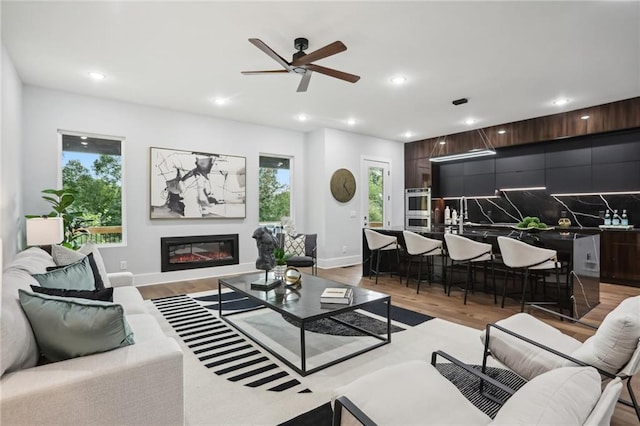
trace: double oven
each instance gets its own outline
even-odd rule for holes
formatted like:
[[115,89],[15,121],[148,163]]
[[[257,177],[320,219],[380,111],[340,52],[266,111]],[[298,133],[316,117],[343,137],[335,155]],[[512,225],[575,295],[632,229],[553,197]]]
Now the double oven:
[[420,232],[421,231],[430,231],[431,227],[431,192],[430,188],[410,188],[405,190],[405,229],[407,230]]

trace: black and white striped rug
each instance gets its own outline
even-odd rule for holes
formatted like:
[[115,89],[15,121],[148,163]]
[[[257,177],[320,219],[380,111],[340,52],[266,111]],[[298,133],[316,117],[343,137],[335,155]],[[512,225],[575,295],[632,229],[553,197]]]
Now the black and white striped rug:
[[[153,303],[164,318],[204,366],[212,370],[217,375],[252,388],[262,389],[273,392],[283,392],[310,393],[311,391],[276,362],[272,356],[225,322],[218,318],[218,305],[222,304],[223,311],[248,311],[261,309],[260,305],[233,291],[224,291],[220,296],[217,291],[152,299]],[[392,322],[392,332],[398,332],[432,319],[432,317],[402,308],[392,306],[391,312]],[[380,309],[387,308],[374,306],[369,309],[347,314],[354,317],[347,319],[373,331],[379,329],[381,333],[386,333],[386,322],[378,318],[387,314]],[[335,322],[321,320],[310,332],[348,336],[352,330]]]
[[[151,300],[157,309],[204,366],[212,370],[217,375],[223,377],[232,382],[238,382],[248,387],[262,389],[273,392],[291,391],[299,393],[307,393],[311,391],[278,365],[271,358],[242,335],[216,316],[213,312],[186,295],[181,295]],[[237,372],[243,370],[242,374]]]

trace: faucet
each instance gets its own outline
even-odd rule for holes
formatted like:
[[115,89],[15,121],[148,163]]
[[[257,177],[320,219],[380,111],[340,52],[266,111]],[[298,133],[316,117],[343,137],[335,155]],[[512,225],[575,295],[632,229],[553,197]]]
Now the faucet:
[[459,234],[463,234],[463,230],[464,220],[468,220],[468,216],[467,199],[465,196],[461,196],[459,200],[459,210],[458,208],[459,214],[458,224],[459,226]]

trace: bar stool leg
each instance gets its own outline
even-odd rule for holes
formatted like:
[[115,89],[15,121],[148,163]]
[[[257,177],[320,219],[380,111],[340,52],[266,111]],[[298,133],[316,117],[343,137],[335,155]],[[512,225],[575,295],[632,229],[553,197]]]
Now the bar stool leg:
[[[504,308],[506,293],[507,286],[508,282],[509,274],[509,269],[505,270],[505,280],[504,280],[502,296],[501,308]],[[515,279],[515,272],[514,274],[514,281]]]
[[411,266],[413,256],[411,255],[409,255],[409,259],[407,269],[406,283],[406,287],[408,287],[409,283],[410,268]]
[[380,268],[379,269],[381,253],[382,250],[378,250],[377,253],[376,273],[376,278],[375,282],[376,286],[378,283],[378,279]]
[[495,272],[493,256],[492,255],[491,264],[492,282],[494,297],[494,304],[497,304],[497,293],[495,277]]
[[561,315],[563,312],[563,310],[561,302],[560,288],[559,273],[559,269],[556,264],[555,270],[556,280],[557,294],[558,299],[557,301],[558,305],[558,309]]
[[445,253],[441,253],[442,276],[443,290],[445,294],[447,291],[446,278],[446,269],[447,259],[444,254]]
[[375,251],[371,251],[370,253],[369,262],[369,278],[370,280],[372,276],[373,264],[373,258],[375,253],[376,253]]
[[[397,272],[399,279],[401,285],[402,282],[402,276],[400,270],[400,262],[399,249],[396,245],[396,256],[397,264],[396,262],[397,268]],[[392,274],[391,275],[392,277]]]
[[464,303],[466,306],[467,300],[467,296],[469,283],[471,276],[471,263],[473,263],[469,261],[467,264],[467,276],[465,284],[464,295]]
[[452,258],[451,263],[451,269],[449,275],[449,282],[447,291],[447,295],[449,298],[452,285],[452,281],[454,262]]
[[528,284],[529,282],[529,269],[525,269],[524,277],[523,290],[522,298],[521,303],[521,312],[524,312],[525,300],[526,293]]

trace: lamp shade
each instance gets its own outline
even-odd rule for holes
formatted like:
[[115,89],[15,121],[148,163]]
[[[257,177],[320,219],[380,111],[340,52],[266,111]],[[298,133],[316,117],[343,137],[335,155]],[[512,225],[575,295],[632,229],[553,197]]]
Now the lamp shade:
[[26,221],[26,227],[27,245],[32,246],[50,245],[59,243],[64,239],[63,224],[63,220],[59,217],[47,217],[43,218],[31,218]]

